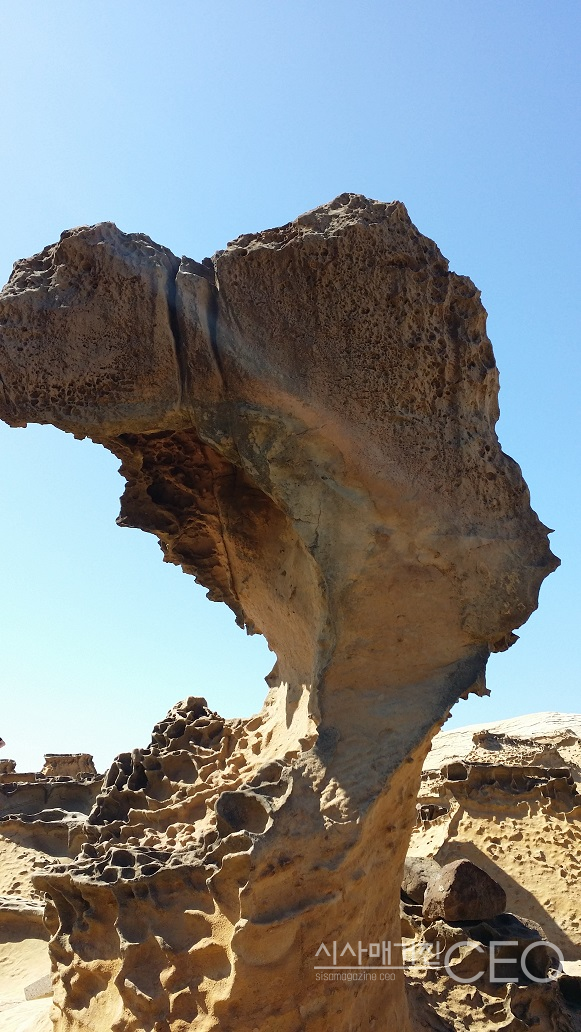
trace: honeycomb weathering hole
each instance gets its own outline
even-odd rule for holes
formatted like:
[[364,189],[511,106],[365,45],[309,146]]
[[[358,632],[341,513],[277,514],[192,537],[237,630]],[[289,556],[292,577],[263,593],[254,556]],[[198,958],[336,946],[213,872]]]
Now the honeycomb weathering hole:
[[263,801],[251,793],[239,791],[240,792],[223,792],[218,799],[216,806],[217,813],[228,828],[235,832],[244,831],[259,833],[263,832],[267,825],[269,818],[268,810]]
[[[156,534],[168,562],[180,565],[233,610],[239,624],[264,635],[277,658],[263,710],[253,718],[225,720],[194,696],[182,699],[155,728],[149,746],[120,754],[90,818],[89,848],[71,865],[35,877],[63,919],[51,947],[57,982],[55,1000],[66,1029],[183,1032],[184,1021],[196,1021],[202,1030],[317,1032],[368,1027],[376,1013],[389,1013],[393,1026],[411,1032],[403,973],[358,992],[350,985],[315,980],[315,956],[322,941],[400,942],[399,891],[422,763],[433,736],[459,697],[483,692],[487,656],[514,643],[514,633],[536,606],[541,580],[557,566],[517,465],[502,452],[496,436],[498,377],[479,293],[469,278],[452,273],[435,243],[418,232],[403,205],[345,194],[285,226],[240,238],[202,264],[177,257],[142,234],[123,234],[111,223],[72,230],[30,262],[19,262],[0,299],[0,414],[8,423],[47,422],[102,444],[119,458],[126,483],[120,522]],[[131,979],[141,963],[156,967],[146,994]],[[83,992],[99,975],[99,993]]]

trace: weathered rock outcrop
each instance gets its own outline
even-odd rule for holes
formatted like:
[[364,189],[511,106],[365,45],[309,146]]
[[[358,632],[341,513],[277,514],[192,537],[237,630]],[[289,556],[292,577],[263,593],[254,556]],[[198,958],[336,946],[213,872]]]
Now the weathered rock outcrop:
[[13,842],[26,849],[32,849],[50,856],[71,858],[76,855],[87,836],[86,826],[103,781],[103,775],[82,773],[76,777],[69,775],[52,776],[46,774],[46,764],[41,774],[13,772],[0,776],[0,836]]
[[92,776],[97,774],[94,764],[92,755],[86,753],[64,754],[58,754],[50,753],[45,755],[45,762],[42,770],[42,774],[47,777],[71,777],[75,778],[81,775],[90,775]]
[[45,912],[44,894],[33,886],[33,875],[56,863],[63,866],[71,863],[87,837],[87,821],[103,781],[102,775],[79,772],[79,768],[92,767],[92,758],[84,754],[80,757],[65,756],[61,765],[70,773],[52,776],[45,765],[42,773],[19,773],[13,761],[4,761],[4,772],[0,774],[0,1028],[27,1032],[44,1032],[53,1026],[49,1019],[52,991],[51,963],[47,943],[49,933],[44,920]]
[[241,625],[264,634],[277,657],[265,711],[253,720],[225,723],[197,700],[187,700],[155,730],[150,749],[118,758],[94,816],[95,838],[75,865],[38,880],[50,897],[51,952],[57,974],[56,1029],[183,1032],[188,1028],[270,1032],[410,1028],[403,977],[360,985],[318,977],[320,944],[399,942],[399,888],[421,767],[432,735],[460,695],[483,690],[488,652],[506,648],[537,603],[539,585],[556,565],[516,464],[501,452],[495,433],[498,379],[479,295],[471,280],[451,273],[436,245],[416,231],[401,203],[381,204],[349,193],[279,229],[239,238],[209,261],[180,260],[145,236],[123,234],[111,224],[73,230],[39,255],[18,264],[0,299],[0,415],[13,426],[45,422],[101,443],[120,457],[126,483],[120,522],[158,535],[166,561],[179,564],[232,609]]
[[[506,893],[508,913],[476,924],[468,920],[427,920],[419,907],[402,902],[402,939],[407,959],[425,946],[433,956],[435,942],[457,944],[449,971],[441,962],[431,969],[411,964],[407,974],[412,994],[429,1028],[450,1020],[452,1028],[524,1030],[533,1026],[539,1032],[577,1032],[581,1027],[581,897],[579,891],[581,832],[581,715],[552,713],[512,719],[491,727],[474,727],[438,733],[425,763],[418,803],[418,823],[413,833],[408,867],[430,871],[436,866],[470,861],[484,870]],[[493,979],[490,964],[490,949],[498,961]],[[451,972],[467,979],[462,985]],[[404,880],[402,897],[408,899]],[[455,916],[467,918],[469,910]]]

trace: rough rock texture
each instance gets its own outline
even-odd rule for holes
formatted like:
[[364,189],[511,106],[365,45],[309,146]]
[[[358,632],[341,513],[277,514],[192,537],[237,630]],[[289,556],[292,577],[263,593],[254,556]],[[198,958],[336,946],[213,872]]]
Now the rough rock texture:
[[180,260],[142,235],[124,235],[111,224],[73,230],[33,259],[18,263],[0,299],[0,414],[9,424],[48,423],[101,443],[119,456],[126,481],[120,522],[158,535],[166,561],[179,564],[232,609],[241,625],[264,634],[277,657],[265,711],[253,721],[226,723],[189,700],[156,730],[150,750],[120,758],[108,792],[94,813],[95,840],[75,865],[38,880],[50,897],[51,951],[57,975],[55,1028],[182,1032],[186,1029],[289,1032],[378,1028],[387,1010],[391,1028],[410,1029],[403,973],[390,982],[358,984],[318,980],[314,968],[320,943],[399,942],[399,888],[420,771],[430,738],[459,696],[483,689],[488,652],[505,648],[536,605],[540,582],[556,566],[517,465],[501,452],[496,435],[498,379],[478,291],[469,279],[453,274],[435,244],[417,232],[401,203],[382,204],[348,193],[283,227],[239,238],[209,261]]
[[503,888],[483,870],[468,860],[462,859],[445,865],[428,881],[423,902],[423,919],[434,920],[441,918],[452,923],[456,921],[476,921],[493,919],[504,912],[506,907],[506,894]]
[[[87,820],[102,784],[103,776],[84,774],[52,777],[44,773],[21,773],[16,771],[14,762],[10,761],[11,767],[0,775],[0,1028],[9,1032],[46,1032],[53,1027],[49,1017],[52,1002],[46,998],[46,978],[50,978],[51,964],[47,943],[49,934],[44,922],[45,905],[43,895],[33,885],[33,876],[57,862],[62,866],[71,863],[87,837]],[[26,987],[42,978],[45,991],[26,994]]]
[[[436,1029],[440,1020],[454,1029],[487,1030],[492,1027],[517,1032],[533,1027],[539,1032],[578,1032],[581,1028],[581,895],[579,891],[581,836],[581,714],[537,714],[495,724],[438,733],[426,758],[417,807],[418,820],[410,848],[415,865],[422,856],[445,865],[465,857],[485,870],[506,892],[508,913],[478,924],[463,922],[460,928],[442,921],[424,923],[420,908],[402,905],[402,937],[407,955],[427,941],[466,942],[453,960],[468,982],[464,985],[457,983],[443,970],[409,969],[408,980],[425,1024],[417,1026]],[[515,985],[491,984],[479,946],[487,947],[491,940],[509,942],[495,952],[508,960],[498,971],[516,979]],[[519,959],[531,943],[547,940],[547,945],[535,946],[527,955],[527,969],[540,978],[559,961],[552,944],[563,953],[564,972],[552,983],[535,985],[525,972]],[[423,816],[429,805],[438,811],[430,820]]]
[[428,883],[440,870],[440,865],[433,859],[422,857],[416,857],[408,855],[405,860],[402,886],[402,892],[412,903],[422,905]]
[[435,736],[425,761],[423,780],[428,782],[434,778],[440,780],[440,771],[452,762],[489,762],[497,759],[505,763],[530,764],[551,767],[568,766],[577,782],[581,782],[581,714],[542,712],[509,719],[494,723],[473,725],[449,731],[442,731]]
[[57,777],[61,776],[72,777],[77,777],[82,774],[92,775],[96,775],[97,772],[94,765],[93,758],[90,754],[82,753],[74,754],[45,754],[45,762],[42,771],[43,775],[49,777]]

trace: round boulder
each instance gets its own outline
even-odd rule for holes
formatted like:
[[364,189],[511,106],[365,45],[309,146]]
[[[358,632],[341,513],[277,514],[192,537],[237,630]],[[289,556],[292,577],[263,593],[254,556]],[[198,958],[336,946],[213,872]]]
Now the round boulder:
[[425,857],[409,856],[405,859],[404,874],[401,887],[405,897],[417,904],[423,904],[426,888],[429,881],[437,876],[441,869],[439,864],[433,859]]
[[468,860],[462,859],[443,866],[427,883],[423,904],[423,918],[429,920],[443,919],[447,922],[491,920],[506,911],[506,895],[504,889],[482,869]]

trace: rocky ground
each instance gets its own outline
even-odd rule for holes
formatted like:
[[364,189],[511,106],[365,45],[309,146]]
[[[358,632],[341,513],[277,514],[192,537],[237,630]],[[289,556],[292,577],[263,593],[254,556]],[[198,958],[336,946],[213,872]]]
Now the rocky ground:
[[[426,761],[418,801],[418,822],[411,841],[402,893],[402,940],[415,1030],[498,1032],[578,1032],[581,1028],[581,796],[581,715],[538,714],[492,725],[440,732]],[[44,992],[39,998],[26,1000],[25,989],[48,973],[47,934],[42,923],[43,902],[33,886],[32,876],[51,863],[66,865],[80,850],[86,819],[103,784],[87,757],[50,757],[41,774],[18,774],[9,760],[0,763],[0,1026],[4,1032],[48,1032],[52,1027],[50,989],[29,990],[28,995]],[[490,939],[505,945],[493,948],[500,961],[495,972],[490,968]],[[558,958],[550,943],[563,953],[564,965],[559,975],[553,970]],[[447,949],[452,949],[447,971],[441,962]]]
[[[444,867],[463,858],[485,872],[503,891],[505,906],[495,906],[487,900],[470,913],[470,893],[449,918],[438,920],[433,901],[426,921],[420,906],[404,893],[402,930],[409,948],[438,939],[447,945],[467,939],[469,943],[454,953],[452,963],[468,981],[460,984],[442,970],[413,969],[409,983],[418,1010],[419,1028],[518,1031],[534,1027],[539,1032],[568,1032],[581,1028],[581,796],[581,715],[545,713],[498,723],[439,733],[426,760],[418,802],[418,821],[410,845],[408,864],[418,883],[419,863],[409,863],[409,857],[424,858]],[[517,984],[491,983],[488,974],[472,977],[484,967],[481,948],[488,932],[495,940],[510,939],[520,941],[511,956],[517,958],[525,944],[542,937],[558,947],[564,957],[564,973],[552,983],[540,984],[521,976]],[[535,946],[529,955],[544,958],[542,949]],[[419,895],[416,883],[416,900],[422,903],[423,890],[420,879]],[[431,868],[436,885],[443,875]],[[550,967],[557,954],[551,953],[545,966]],[[503,912],[521,921],[498,916]]]
[[[51,972],[47,944],[48,935],[43,924],[44,903],[32,884],[32,876],[54,862],[69,863],[79,850],[86,817],[94,803],[102,778],[96,774],[89,756],[51,756],[40,774],[15,772],[13,761],[0,760],[0,1027],[3,1032],[46,1032],[53,1027],[50,1020],[51,998],[46,991],[36,999],[26,999],[24,990]],[[28,993],[34,997],[42,988]]]

